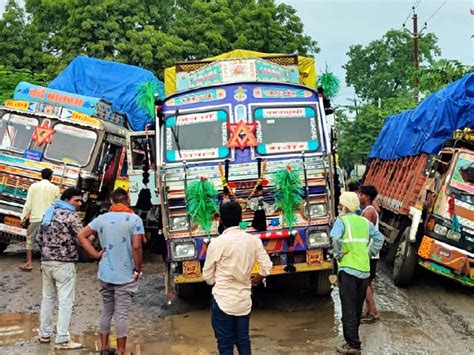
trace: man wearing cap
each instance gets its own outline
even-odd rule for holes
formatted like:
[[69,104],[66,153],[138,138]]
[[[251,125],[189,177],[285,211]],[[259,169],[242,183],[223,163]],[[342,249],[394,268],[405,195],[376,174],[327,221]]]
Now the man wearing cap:
[[339,216],[336,220],[331,231],[333,243],[334,256],[338,262],[338,268],[339,292],[341,301],[342,313],[343,333],[346,343],[336,349],[340,353],[361,353],[361,347],[359,335],[359,328],[363,305],[370,277],[370,257],[377,255],[383,245],[384,237],[374,226],[371,222],[355,213],[360,208],[358,195],[353,192],[343,192],[340,197],[339,206]]

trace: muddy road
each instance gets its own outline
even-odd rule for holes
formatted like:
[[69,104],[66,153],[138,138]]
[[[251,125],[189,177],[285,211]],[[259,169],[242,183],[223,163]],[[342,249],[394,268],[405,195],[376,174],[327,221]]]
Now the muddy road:
[[[414,286],[408,289],[399,289],[392,285],[388,267],[382,266],[379,271],[376,287],[376,299],[380,314],[380,320],[373,324],[360,326],[364,354],[389,354],[469,354],[474,348],[474,291],[427,272],[420,271]],[[250,326],[253,354],[294,354],[335,353],[334,347],[342,342],[342,329],[340,319],[340,307],[337,287],[328,298],[317,298],[305,291],[287,287],[269,285],[268,289],[260,289],[256,291]],[[166,304],[162,266],[158,257],[148,255],[144,268],[144,275],[131,312],[131,329],[128,349],[135,354],[216,354],[216,346],[210,323],[209,306],[209,294],[191,301],[176,300],[171,306]],[[39,270],[39,261],[35,259],[34,270],[30,273],[21,272],[17,267],[23,260],[23,254],[13,245],[0,258],[0,354],[54,354],[53,345],[38,344],[36,340],[41,297],[41,274]],[[100,302],[96,277],[96,263],[78,264],[76,303],[71,330],[74,340],[84,343],[86,347],[81,351],[55,352],[59,354],[90,354],[96,352],[98,343],[97,334],[100,311]]]

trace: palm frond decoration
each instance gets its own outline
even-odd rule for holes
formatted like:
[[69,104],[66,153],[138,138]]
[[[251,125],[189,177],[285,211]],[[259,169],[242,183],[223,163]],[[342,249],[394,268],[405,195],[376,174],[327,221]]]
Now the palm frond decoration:
[[318,84],[322,87],[324,91],[324,95],[329,99],[331,99],[339,92],[340,86],[340,81],[334,73],[330,72],[329,73],[328,67],[326,64],[325,72],[321,75],[318,78]]
[[200,227],[209,235],[210,230],[212,225],[212,221],[215,215],[218,211],[217,199],[218,193],[214,185],[205,178],[202,177],[199,181],[192,181],[187,187],[185,192],[187,208],[189,214],[194,222],[196,220]]
[[275,206],[282,211],[284,225],[285,223],[291,231],[293,226],[296,221],[296,216],[294,210],[301,204],[303,191],[301,179],[297,173],[293,171],[289,165],[288,167],[277,172],[274,177],[273,180],[275,186],[274,190],[275,200]]
[[159,94],[160,87],[158,82],[154,80],[148,79],[147,80],[138,85],[137,95],[135,99],[138,106],[144,111],[152,118],[154,119],[155,111],[155,96]]

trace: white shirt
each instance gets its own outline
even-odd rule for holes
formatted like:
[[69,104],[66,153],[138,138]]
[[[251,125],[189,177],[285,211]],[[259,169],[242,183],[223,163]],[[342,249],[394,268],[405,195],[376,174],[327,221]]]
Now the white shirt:
[[40,181],[35,183],[30,186],[28,190],[26,202],[23,208],[21,219],[23,220],[29,216],[30,222],[41,222],[45,212],[58,197],[59,197],[60,193],[59,187],[51,183],[49,180],[44,179]]
[[225,230],[222,235],[212,240],[208,247],[206,259],[203,269],[202,275],[208,284],[213,285],[212,293],[220,309],[227,314],[235,316],[242,316],[250,313],[252,304],[251,297],[251,273],[254,265],[257,261],[260,265],[259,274],[263,276],[267,276],[271,273],[272,267],[272,263],[262,243],[258,236],[249,234],[244,232],[238,227],[232,227]]

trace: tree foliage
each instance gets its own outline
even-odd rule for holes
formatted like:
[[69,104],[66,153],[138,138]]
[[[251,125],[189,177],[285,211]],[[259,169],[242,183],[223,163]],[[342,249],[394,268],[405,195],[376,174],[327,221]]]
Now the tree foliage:
[[[345,66],[346,72],[346,81],[348,85],[353,86],[358,97],[366,101],[374,102],[380,99],[404,96],[408,96],[413,91],[413,47],[411,35],[404,31],[390,30],[380,39],[372,41],[367,46],[357,45],[350,46],[348,54],[349,60]],[[431,64],[435,56],[440,54],[440,50],[437,44],[437,37],[432,33],[428,33],[419,37],[419,61],[421,66]]]
[[361,164],[365,162],[370,151],[387,117],[391,115],[415,107],[412,98],[397,97],[384,100],[381,106],[370,104],[366,104],[358,107],[354,117],[349,116],[346,112],[336,112],[338,132],[339,152],[340,165],[348,171],[353,169],[354,164]]
[[141,66],[151,70],[160,77],[164,68],[179,61],[200,59],[239,48],[268,52],[311,54],[319,52],[316,42],[304,34],[303,25],[294,8],[285,4],[276,4],[274,0],[104,0],[24,0],[24,11],[15,0],[9,0],[4,17],[0,22],[0,42],[8,53],[0,64],[32,70],[45,70],[52,78],[79,54]]
[[462,64],[462,63],[456,60],[439,59],[431,64],[430,66],[422,67],[419,72],[420,86],[420,90],[423,94],[427,95],[441,89],[445,86],[462,77],[468,73],[473,71],[474,67]]
[[35,84],[42,85],[46,85],[47,81],[47,76],[43,73],[33,73],[26,69],[16,69],[0,65],[0,104],[13,96],[13,93],[16,86],[20,81],[26,81]]

